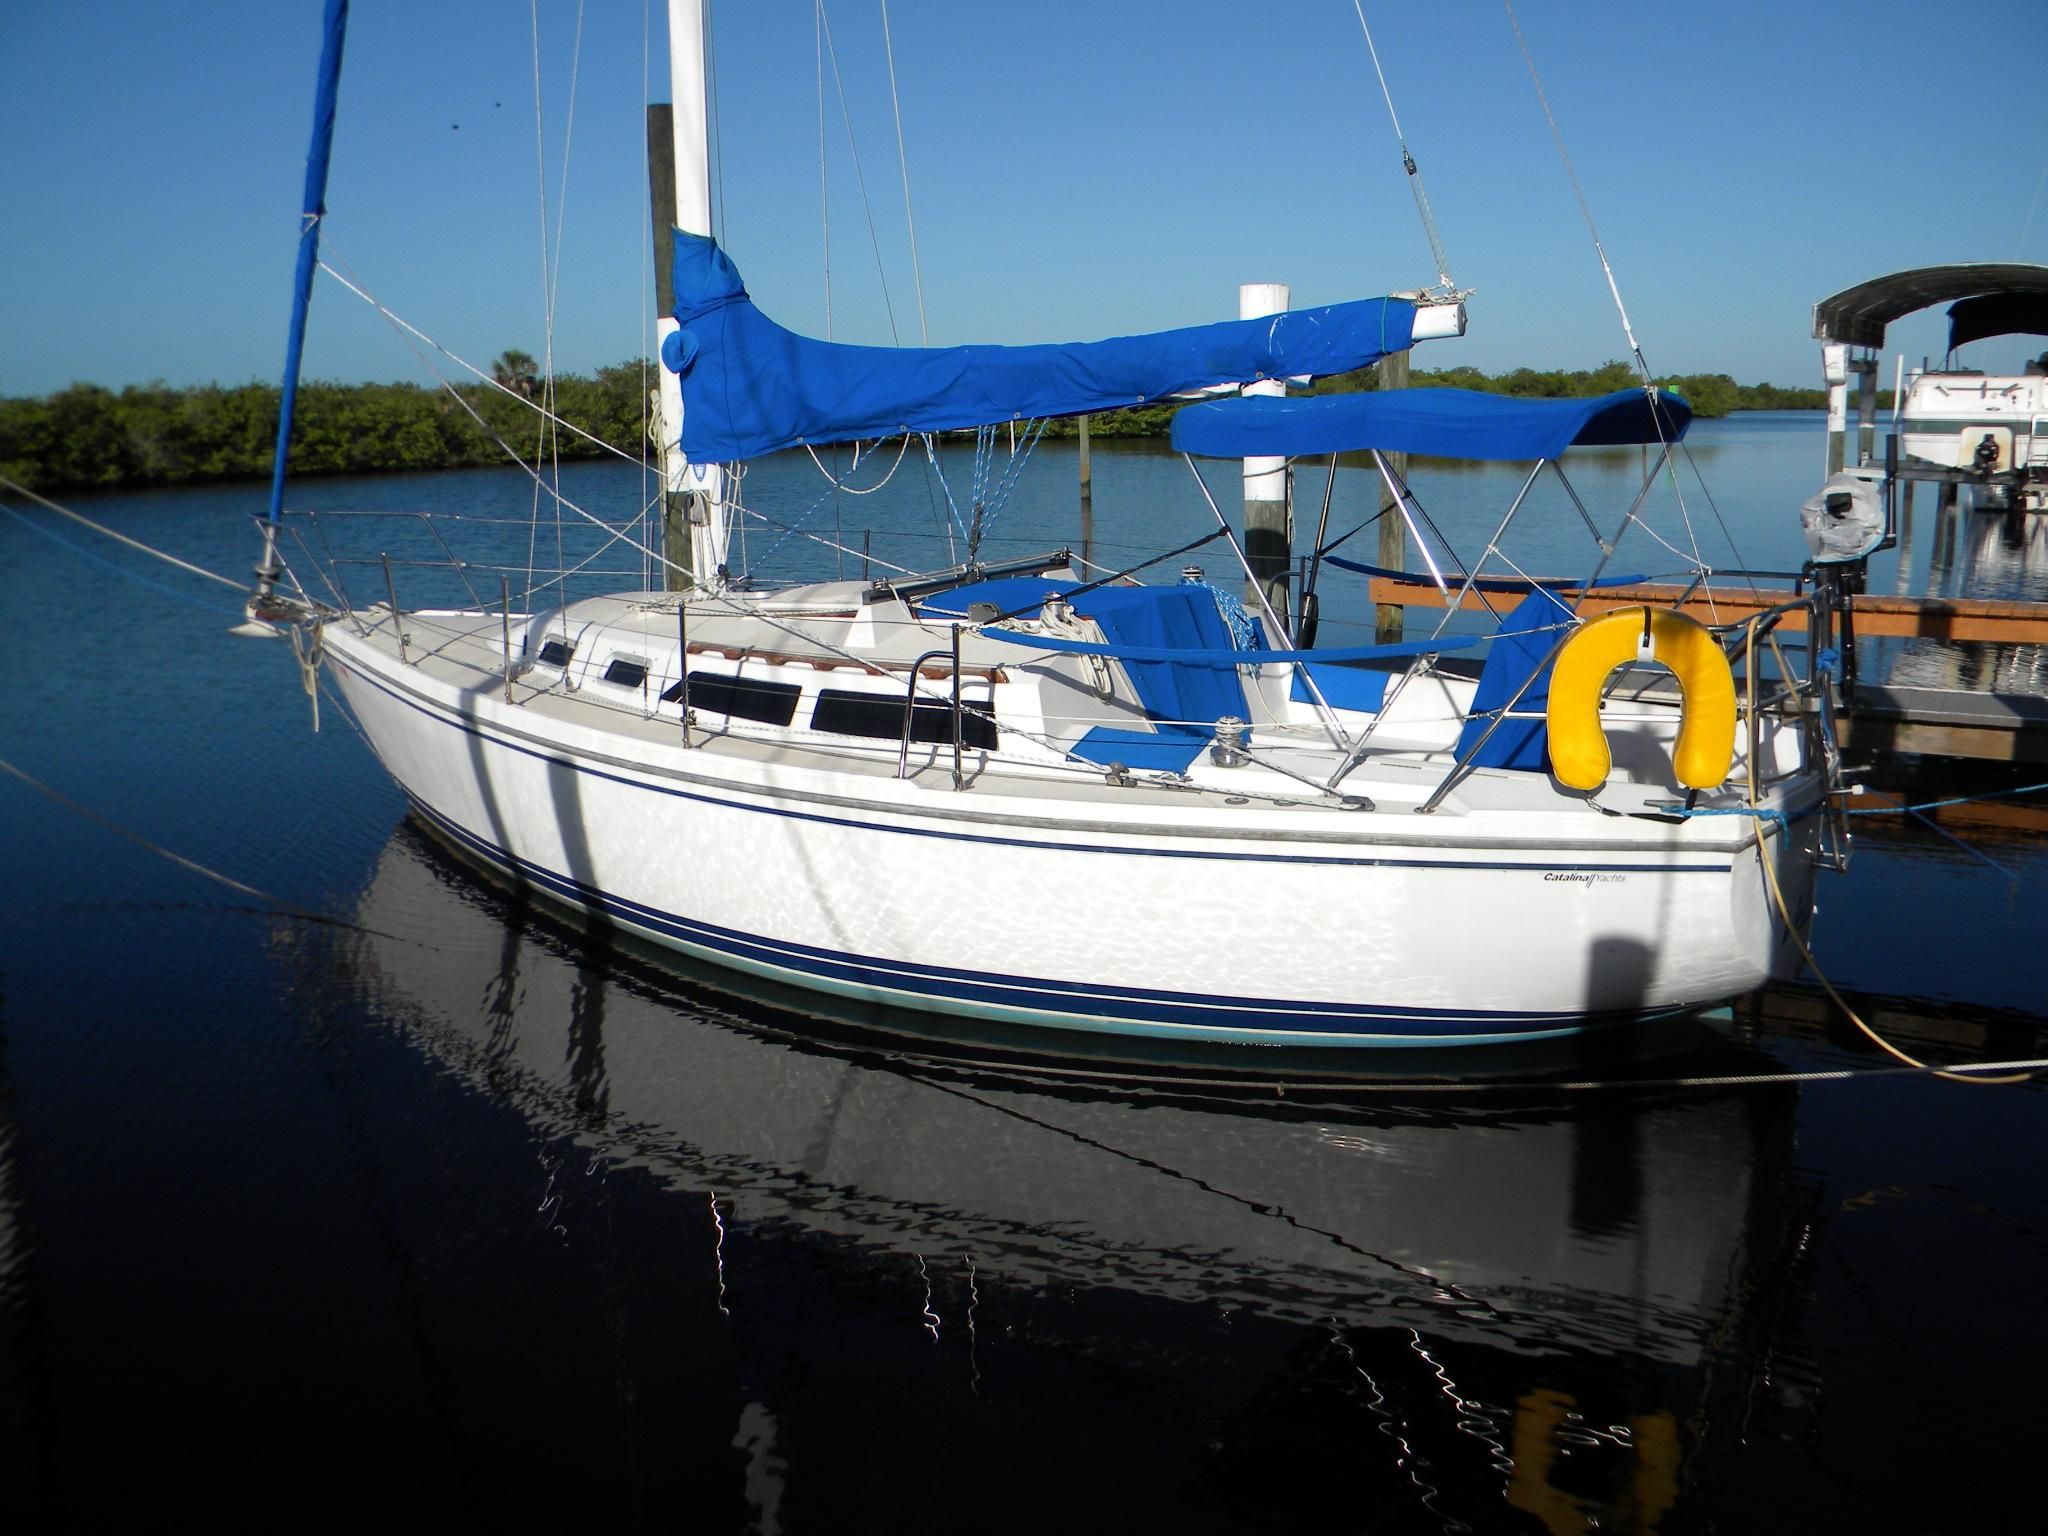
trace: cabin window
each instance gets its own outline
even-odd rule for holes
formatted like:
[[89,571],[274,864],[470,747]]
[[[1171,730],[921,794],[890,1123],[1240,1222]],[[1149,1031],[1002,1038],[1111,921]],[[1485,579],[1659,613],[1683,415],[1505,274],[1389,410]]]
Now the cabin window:
[[566,667],[574,652],[574,647],[563,638],[551,637],[542,646],[539,658],[541,664],[557,668]]
[[605,682],[627,688],[638,688],[644,684],[648,670],[645,662],[619,655],[610,661],[603,676]]
[[[900,695],[827,689],[820,691],[811,721],[813,729],[831,733],[899,740],[903,737],[904,701]],[[950,744],[953,738],[952,711],[948,704],[919,699],[912,714],[910,740],[921,743]],[[996,724],[985,713],[962,711],[961,734],[963,746],[993,750],[997,744]]]
[[[791,723],[802,691],[800,685],[771,682],[746,677],[692,670],[688,675],[690,709],[784,726]],[[678,683],[669,687],[661,696],[662,703],[678,703],[683,689]]]

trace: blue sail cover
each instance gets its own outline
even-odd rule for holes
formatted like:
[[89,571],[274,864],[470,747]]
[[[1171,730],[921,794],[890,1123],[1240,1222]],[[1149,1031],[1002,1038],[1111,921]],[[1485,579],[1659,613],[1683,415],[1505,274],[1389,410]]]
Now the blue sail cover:
[[803,338],[774,323],[755,308],[731,259],[709,238],[676,231],[673,269],[678,331],[664,344],[663,363],[681,376],[684,405],[682,448],[693,463],[742,461],[797,445],[833,443],[911,431],[938,431],[1140,405],[1208,386],[1283,377],[1324,376],[1359,368],[1410,345],[1415,306],[1405,300],[1377,299],[1091,343],[922,349],[847,345]]
[[1568,447],[1674,442],[1683,437],[1692,416],[1690,405],[1676,394],[1629,389],[1589,399],[1526,399],[1458,389],[1428,388],[1298,398],[1243,397],[1192,404],[1174,416],[1172,446],[1187,453],[1226,458],[1306,456],[1375,449],[1471,460],[1555,459]]

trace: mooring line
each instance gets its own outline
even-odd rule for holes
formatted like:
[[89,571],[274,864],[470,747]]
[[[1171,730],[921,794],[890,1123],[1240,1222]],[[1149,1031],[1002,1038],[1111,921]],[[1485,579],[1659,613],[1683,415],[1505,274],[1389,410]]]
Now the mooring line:
[[247,592],[247,584],[200,567],[98,523],[41,495],[4,475],[0,475],[0,489],[19,495],[47,509],[119,542],[191,573],[243,592]]
[[[1620,1090],[1663,1091],[1691,1089],[1757,1087],[1899,1077],[1971,1077],[2048,1069],[2048,1057],[1943,1067],[1925,1066],[1857,1067],[1795,1071],[1632,1078],[1549,1080],[1545,1079],[1324,1081],[1312,1079],[1273,1081],[1229,1077],[1179,1078],[1061,1067],[1037,1062],[1018,1068],[1021,1075],[1149,1088],[1174,1095],[1186,1090],[1225,1089],[1283,1100],[1295,1094],[1306,1104],[1324,1096],[1469,1094],[1482,1095],[1610,1092]],[[891,1053],[906,1066],[971,1072],[989,1070],[988,1066],[928,1056]]]
[[213,601],[147,577],[137,571],[110,559],[61,534],[54,528],[43,525],[28,517],[14,507],[0,501],[0,510],[16,522],[82,559],[103,567],[127,579],[138,582],[158,592],[216,613],[221,611]]
[[286,899],[247,884],[171,850],[53,788],[4,758],[0,758],[0,769],[56,803],[131,842],[190,871],[264,903],[279,912],[305,922],[347,929],[428,949],[418,941],[376,930],[333,916],[312,911]]
[[[1772,901],[1785,926],[1786,934],[1804,963],[1851,1024],[1885,1053],[1909,1067],[1947,1080],[1993,1086],[2008,1086],[2027,1083],[2040,1068],[2032,1067],[1999,1075],[1977,1075],[1928,1063],[1893,1044],[1860,1014],[1820,966],[1787,899],[1777,873],[1776,864],[1759,829],[1755,851]],[[1758,718],[1756,638],[1760,620],[1753,615],[1744,624],[1744,661],[1748,711],[1753,726]],[[1760,799],[1755,751],[1746,756],[1748,805],[1755,807]],[[1814,909],[1810,894],[1806,909],[1809,922]]]
[[[1911,804],[1898,800],[1886,806],[1846,808],[1845,814],[1855,816],[1903,814],[1921,815],[1930,811],[1967,804],[1988,803],[2048,791],[2048,781],[2014,788]],[[1885,790],[1873,792],[1886,795]]]

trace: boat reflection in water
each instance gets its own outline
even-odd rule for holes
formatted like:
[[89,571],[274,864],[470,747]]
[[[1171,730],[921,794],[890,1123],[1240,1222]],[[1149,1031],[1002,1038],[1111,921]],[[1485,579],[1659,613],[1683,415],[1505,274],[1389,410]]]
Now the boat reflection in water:
[[[611,1168],[638,1167],[671,1196],[718,1212],[720,1306],[744,1311],[750,1283],[736,1235],[753,1227],[789,1235],[842,1285],[898,1276],[903,1310],[932,1336],[1007,1322],[1039,1350],[1106,1350],[1125,1370],[1166,1371],[1158,1356],[1223,1350],[1230,1402],[1206,1423],[1209,1494],[1286,1514],[1269,1458],[1322,1455],[1340,1441],[1343,1485],[1396,1523],[1502,1519],[1502,1501],[1554,1530],[1653,1528],[1743,1418],[1773,1326],[1764,1299],[1780,1292],[1805,1219],[1790,1160],[1796,1102],[1793,1088],[1486,1093],[1383,1082],[1346,1094],[1332,1084],[1234,1084],[1188,1061],[1155,1063],[1150,1082],[1111,1082],[1137,1065],[1049,1058],[992,1066],[988,1041],[966,1062],[907,1038],[852,1034],[820,1044],[817,1020],[703,990],[673,962],[553,925],[407,825],[385,849],[350,929],[322,937],[373,1009],[439,1063]],[[1142,1318],[1116,1339],[1054,1337],[1061,1316],[1029,1299],[1106,1292],[1126,1297]],[[1031,1389],[983,1350],[973,1359],[966,1411]],[[785,1414],[768,1360],[753,1361],[757,1441]],[[801,1477],[801,1461],[777,1454],[777,1478]],[[886,1394],[889,1361],[862,1360]]]

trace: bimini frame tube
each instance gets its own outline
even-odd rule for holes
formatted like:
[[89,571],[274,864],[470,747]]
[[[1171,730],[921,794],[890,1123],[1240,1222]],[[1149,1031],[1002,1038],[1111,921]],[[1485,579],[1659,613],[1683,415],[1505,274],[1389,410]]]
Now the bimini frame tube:
[[311,287],[318,257],[319,227],[322,220],[349,0],[327,0],[311,143],[308,154],[299,247],[266,534],[266,564],[272,564],[270,552],[281,517],[283,495]]

